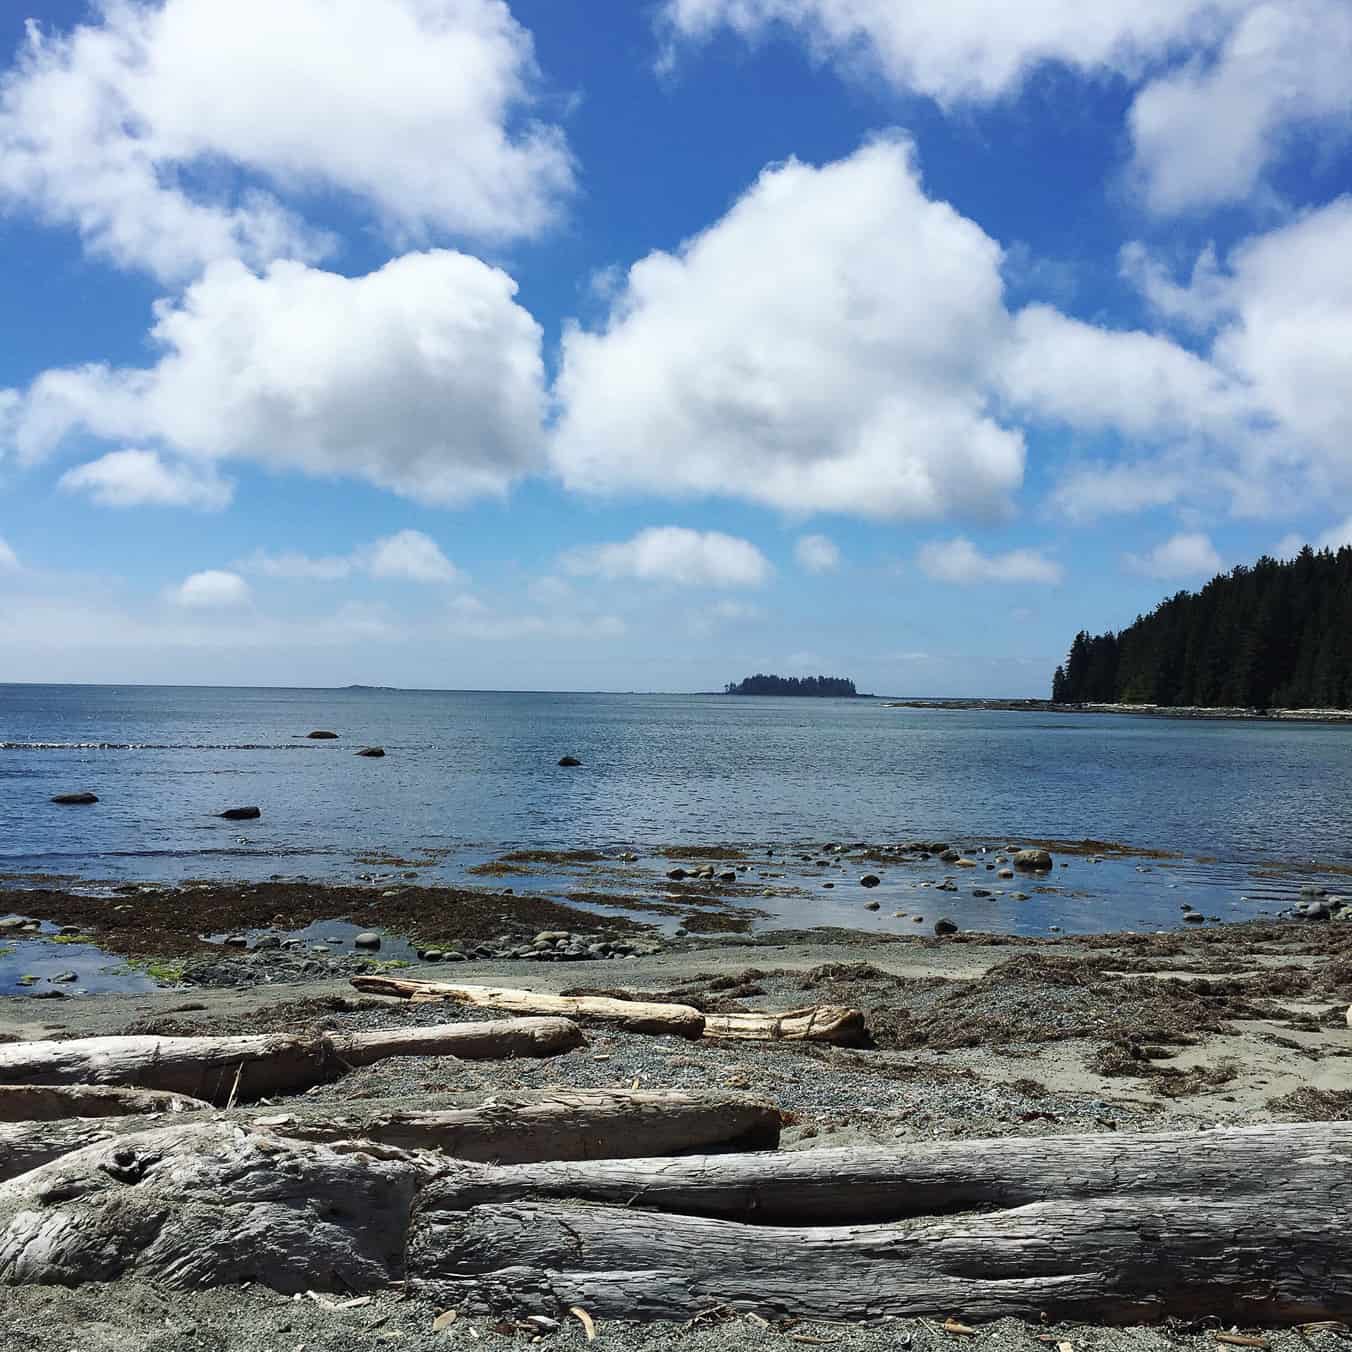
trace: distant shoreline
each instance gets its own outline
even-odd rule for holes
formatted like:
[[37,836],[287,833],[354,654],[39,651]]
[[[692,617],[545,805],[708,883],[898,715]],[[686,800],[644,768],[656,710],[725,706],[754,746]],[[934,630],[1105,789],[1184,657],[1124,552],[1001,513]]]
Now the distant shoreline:
[[1352,723],[1352,710],[1334,709],[1281,709],[1261,710],[1239,707],[1170,706],[1148,704],[1092,703],[1054,703],[1049,700],[956,698],[958,699],[896,700],[887,701],[884,707],[957,711],[998,711],[1063,714],[1070,713],[1098,713],[1194,720]]

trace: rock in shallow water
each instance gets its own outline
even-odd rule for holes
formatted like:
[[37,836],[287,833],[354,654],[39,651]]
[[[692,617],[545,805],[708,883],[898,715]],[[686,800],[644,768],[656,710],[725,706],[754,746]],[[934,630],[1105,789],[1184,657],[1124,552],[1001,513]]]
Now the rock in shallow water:
[[859,880],[859,884],[863,887],[868,888],[872,888],[880,885],[881,880],[876,874],[865,874]]
[[386,754],[383,747],[375,746],[363,748],[356,753],[357,756],[367,758],[383,758]]
[[95,794],[87,792],[78,792],[58,794],[52,797],[50,801],[55,804],[62,805],[89,805],[99,802],[98,798]]
[[936,935],[947,935],[957,933],[959,928],[957,924],[949,918],[942,917],[934,923],[934,931]]
[[1013,857],[1014,866],[1019,869],[1037,871],[1051,870],[1053,863],[1050,853],[1043,849],[1025,849],[1015,853]]
[[360,932],[353,938],[354,947],[369,949],[379,949],[381,945],[381,936],[375,932]]
[[338,738],[338,734],[330,730],[314,730],[305,735],[308,739],[317,740],[332,740]]
[[243,806],[228,809],[218,814],[221,818],[232,821],[257,819],[261,817],[261,809],[256,806]]
[[576,757],[569,755],[565,755],[558,760],[557,764],[561,767],[569,768],[581,766],[582,762]]

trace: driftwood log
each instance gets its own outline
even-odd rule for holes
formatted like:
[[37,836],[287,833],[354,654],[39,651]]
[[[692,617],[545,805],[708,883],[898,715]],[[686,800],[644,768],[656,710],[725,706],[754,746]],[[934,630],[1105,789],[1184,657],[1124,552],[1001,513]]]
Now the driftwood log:
[[[184,1124],[227,1121],[245,1128],[260,1127],[277,1136],[322,1143],[362,1140],[401,1149],[435,1151],[461,1159],[506,1164],[550,1160],[581,1160],[730,1149],[771,1148],[777,1144],[782,1116],[776,1106],[752,1096],[726,1092],[686,1093],[675,1091],[564,1090],[499,1095],[479,1105],[420,1111],[372,1099],[345,1111],[326,1105],[299,1104],[276,1109],[251,1108],[220,1115],[203,1103],[205,1113],[182,1118]],[[0,1181],[13,1178],[77,1150],[158,1127],[140,1118],[0,1123]]]
[[421,1000],[445,1000],[520,1013],[552,1014],[610,1023],[635,1032],[700,1037],[757,1040],[794,1040],[854,1044],[867,1037],[864,1015],[858,1010],[837,1006],[808,1007],[782,1012],[753,1011],[706,1015],[684,1004],[596,995],[561,995],[510,988],[398,978],[371,974],[351,977],[351,985],[364,992]]
[[188,1095],[218,1104],[307,1087],[389,1056],[412,1055],[481,1059],[554,1054],[581,1044],[581,1029],[564,1018],[536,1018],[452,1024],[345,1034],[261,1034],[224,1037],[174,1037],[134,1036],[24,1042],[0,1046],[0,1083],[23,1085],[76,1083],[126,1085]]
[[[225,1124],[166,1128],[91,1147],[0,1185],[0,1283],[70,1283],[133,1276],[181,1288],[252,1280],[279,1290],[368,1290],[399,1280],[443,1302],[474,1301],[495,1309],[553,1313],[577,1305],[600,1317],[683,1319],[719,1305],[776,1316],[852,1319],[959,1313],[969,1320],[1015,1315],[1131,1322],[1175,1315],[1262,1324],[1352,1316],[1352,1248],[1346,1220],[1352,1196],[1352,1123],[1318,1123],[1185,1133],[943,1143],[885,1152],[834,1151],[495,1167],[363,1143],[319,1145]],[[768,1223],[788,1216],[794,1195],[812,1198],[794,1225]]]
[[705,1016],[693,1007],[680,1004],[625,1000],[602,996],[568,996],[492,986],[402,979],[374,974],[353,976],[350,983],[357,989],[369,993],[398,996],[408,999],[437,999],[524,1014],[558,1015],[614,1024],[640,1033],[673,1034],[697,1040],[704,1032]]
[[179,1094],[115,1086],[83,1085],[0,1085],[0,1123],[35,1123],[77,1118],[100,1118],[150,1114],[186,1112],[205,1109],[211,1106],[202,1100]]
[[705,1038],[804,1041],[854,1045],[867,1039],[866,1019],[861,1011],[844,1006],[818,1006],[780,1012],[752,1011],[705,1015]]

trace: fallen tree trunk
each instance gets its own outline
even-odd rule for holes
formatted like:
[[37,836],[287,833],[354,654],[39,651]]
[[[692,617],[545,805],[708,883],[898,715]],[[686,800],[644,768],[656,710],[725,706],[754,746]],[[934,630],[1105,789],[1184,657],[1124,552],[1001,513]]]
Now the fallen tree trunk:
[[[702,1094],[671,1091],[564,1090],[545,1093],[498,1095],[484,1104],[421,1112],[368,1100],[353,1110],[335,1113],[332,1105],[260,1112],[256,1108],[219,1115],[202,1103],[210,1117],[193,1116],[189,1121],[227,1121],[243,1127],[256,1126],[281,1137],[324,1143],[361,1140],[406,1150],[430,1150],[465,1160],[510,1164],[546,1160],[580,1160],[725,1149],[773,1148],[778,1142],[781,1118],[777,1107],[751,1096],[723,1092]],[[148,1130],[145,1119],[133,1118],[0,1124],[0,1180],[13,1178],[87,1146]]]
[[678,1004],[623,1000],[601,996],[569,996],[481,985],[412,980],[376,975],[352,976],[351,985],[364,992],[408,998],[450,1000],[474,1006],[508,1010],[519,1013],[560,1015],[610,1023],[641,1033],[672,1034],[697,1039],[705,1032],[705,1016],[692,1007]]
[[179,1094],[114,1086],[76,1085],[0,1085],[0,1123],[34,1123],[76,1118],[100,1118],[130,1115],[201,1110],[210,1107],[204,1101]]
[[811,1041],[849,1045],[864,1041],[868,1034],[862,1011],[842,1006],[819,1006],[780,1012],[741,1012],[705,1015],[705,1037],[730,1039]]
[[[147,1132],[63,1158],[0,1186],[0,1283],[71,1283],[131,1276],[183,1288],[251,1280],[278,1290],[370,1290],[399,1280],[441,1302],[475,1301],[494,1309],[556,1312],[576,1305],[602,1317],[685,1319],[719,1305],[776,1316],[852,1319],[959,1313],[968,1320],[1015,1315],[1131,1322],[1173,1315],[1257,1324],[1352,1316],[1352,1246],[1345,1229],[1352,1188],[1352,1123],[1316,1123],[1191,1133],[954,1143],[897,1151],[888,1170],[877,1151],[852,1164],[839,1150],[817,1169],[847,1196],[883,1186],[897,1210],[887,1223],[825,1226],[752,1224],[766,1181],[801,1186],[806,1155],[779,1155],[507,1167],[461,1164],[368,1143],[314,1144],[221,1123]],[[737,1220],[689,1214],[681,1187],[714,1178],[702,1195],[739,1208]],[[625,1170],[645,1186],[616,1205],[576,1200],[594,1187],[614,1187]],[[907,1167],[931,1190],[947,1175],[953,1195],[906,1192]],[[1040,1200],[1017,1200],[1031,1171],[1050,1192]],[[863,1196],[853,1208],[870,1215],[878,1202]],[[568,1174],[569,1200],[551,1198]]]
[[173,1037],[133,1036],[16,1043],[0,1046],[0,1082],[15,1084],[121,1084],[190,1095],[216,1104],[303,1088],[389,1056],[417,1055],[480,1059],[553,1054],[579,1045],[583,1036],[576,1025],[564,1019],[539,1018],[453,1024],[346,1034],[262,1034],[225,1037]]
[[520,1013],[556,1014],[608,1022],[636,1032],[677,1034],[682,1036],[755,1040],[794,1040],[854,1044],[868,1037],[863,1013],[857,1010],[839,1006],[807,1007],[781,1012],[702,1013],[687,1005],[596,995],[560,995],[509,988],[407,979],[376,975],[353,976],[350,983],[360,991],[417,1000],[450,1000],[482,1007],[505,1009]]

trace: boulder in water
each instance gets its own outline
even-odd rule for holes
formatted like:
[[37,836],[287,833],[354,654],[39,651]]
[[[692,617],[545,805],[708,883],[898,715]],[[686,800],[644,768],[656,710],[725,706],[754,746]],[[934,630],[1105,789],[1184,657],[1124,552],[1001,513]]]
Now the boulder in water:
[[863,887],[868,888],[872,888],[880,885],[881,880],[876,874],[865,874],[859,880],[859,884]]
[[934,923],[933,927],[935,935],[948,935],[957,933],[959,928],[957,924],[952,920],[946,917],[942,917]]
[[338,738],[338,734],[330,730],[314,730],[305,735],[308,739],[315,740],[333,740]]
[[558,760],[557,764],[561,767],[571,768],[581,766],[582,762],[576,757],[569,755],[565,755]]
[[256,806],[243,806],[228,809],[218,814],[221,818],[233,821],[258,819],[261,815],[261,809]]
[[1034,871],[1050,870],[1053,865],[1052,856],[1044,849],[1024,849],[1016,852],[1013,857],[1014,866],[1019,869]]
[[369,949],[379,949],[381,945],[381,936],[375,932],[360,932],[353,938],[354,947]]
[[375,746],[363,748],[356,753],[357,756],[368,758],[381,758],[385,756],[385,751],[383,747]]
[[87,805],[97,803],[99,798],[94,794],[89,792],[75,792],[54,795],[50,801],[55,804],[62,805]]

